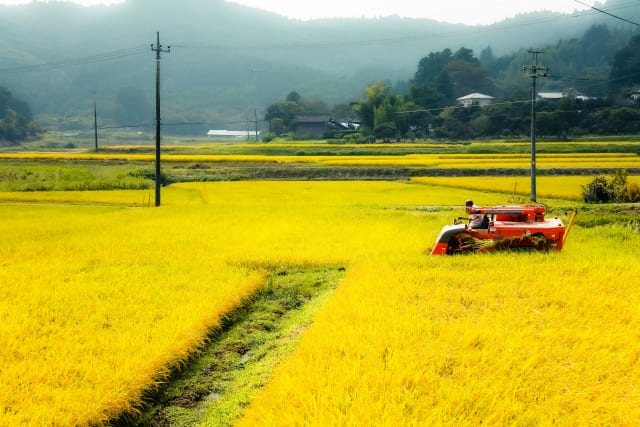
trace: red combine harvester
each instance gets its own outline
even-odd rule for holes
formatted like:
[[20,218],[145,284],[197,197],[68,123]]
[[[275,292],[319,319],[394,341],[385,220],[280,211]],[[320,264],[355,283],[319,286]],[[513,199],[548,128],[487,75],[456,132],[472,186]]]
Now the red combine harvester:
[[459,223],[460,218],[451,225],[444,227],[439,234],[431,255],[447,255],[484,252],[509,249],[522,250],[561,251],[577,212],[573,212],[567,229],[560,218],[545,219],[546,208],[542,206],[498,206],[496,207],[472,207],[467,209],[468,214],[479,214],[484,215],[484,226],[480,228],[472,228],[466,224]]

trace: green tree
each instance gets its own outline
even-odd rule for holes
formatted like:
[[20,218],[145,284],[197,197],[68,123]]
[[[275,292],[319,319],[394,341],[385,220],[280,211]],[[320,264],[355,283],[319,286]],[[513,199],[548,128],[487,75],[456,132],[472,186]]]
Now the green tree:
[[393,93],[390,87],[381,81],[377,81],[366,88],[366,98],[355,103],[353,109],[360,117],[362,135],[372,135],[380,139],[388,140],[392,138],[405,138],[408,134],[412,138],[418,133],[424,135],[429,127],[430,115],[427,111],[421,111],[421,108],[408,97]]
[[609,179],[601,175],[595,177],[590,183],[583,187],[583,200],[588,203],[606,203],[613,202],[617,203],[632,202],[636,202],[640,200],[640,188],[635,184],[627,185],[627,169],[620,169],[615,172],[613,176]]
[[467,62],[475,65],[479,65],[479,61],[475,57],[472,49],[461,47],[453,56],[453,60]]
[[40,132],[39,128],[33,122],[32,114],[29,105],[25,102],[19,99],[13,97],[12,93],[6,88],[0,86],[0,142],[5,141],[11,144],[16,144],[35,136]]
[[608,184],[611,195],[612,200],[616,202],[626,202],[627,188],[627,180],[628,174],[626,169],[618,169],[614,174]]
[[441,52],[431,52],[428,56],[423,58],[419,61],[417,70],[414,76],[413,82],[419,84],[426,86],[431,84],[446,65],[452,60],[453,56],[450,49],[446,48]]
[[433,85],[426,85],[418,83],[414,83],[411,87],[410,98],[417,104],[425,108],[438,108],[443,107],[449,104],[449,97],[441,93]]
[[619,91],[623,89],[632,87],[634,85],[640,84],[640,74],[637,73],[640,68],[640,35],[636,35],[630,39],[628,45],[616,53],[614,59],[609,76],[609,87],[611,91]]
[[296,91],[292,91],[287,95],[286,100],[286,101],[296,103],[296,104],[300,103],[301,99],[301,95]]
[[421,59],[413,79],[410,93],[413,101],[426,108],[440,108],[455,103],[456,98],[475,92],[490,94],[496,93],[496,89],[488,69],[481,66],[479,60],[473,56],[473,50],[462,47],[452,55],[451,50],[446,49],[439,53],[432,53]]
[[455,98],[471,93],[478,92],[490,95],[495,92],[495,86],[487,69],[480,66],[477,60],[473,61],[459,60],[453,60],[443,70],[448,74],[451,85],[454,89],[453,94]]
[[[365,88],[366,98],[357,102],[354,106],[354,110],[360,117],[362,131],[366,133],[372,133],[376,126],[376,109],[380,107],[389,93],[390,93],[390,87],[381,81],[377,81]],[[380,113],[378,113],[378,117],[380,117]]]
[[285,133],[293,130],[294,124],[295,116],[301,112],[301,108],[298,103],[290,101],[282,101],[269,105],[267,108],[264,119],[277,127],[280,131],[279,132],[273,131],[277,134]]
[[480,107],[470,107],[468,108],[447,108],[440,113],[441,122],[439,128],[436,129],[436,136],[443,138],[462,139],[467,138],[471,136],[471,129],[469,125],[470,122],[480,115]]
[[322,101],[309,101],[305,99],[296,91],[291,91],[287,96],[285,101],[279,101],[268,106],[265,113],[264,120],[270,123],[271,131],[277,135],[290,132],[295,132],[295,116],[301,114],[325,114],[328,110],[326,106]]
[[480,54],[479,60],[482,65],[488,68],[492,66],[492,65],[496,60],[495,56],[494,56],[492,48],[488,46],[482,50]]
[[607,203],[611,201],[611,194],[609,190],[608,183],[606,177],[599,175],[594,178],[590,183],[583,187],[583,194],[582,192],[583,200],[587,203]]
[[441,94],[443,102],[447,104],[450,104],[454,102],[456,98],[454,88],[454,84],[451,79],[450,75],[445,69],[439,73],[434,82],[434,87],[437,93]]
[[539,135],[542,136],[558,136],[562,134],[562,132],[566,130],[565,123],[562,119],[559,113],[542,111],[542,112],[537,113],[536,127]]
[[485,115],[480,115],[470,121],[470,129],[474,136],[485,137],[490,136],[491,120]]

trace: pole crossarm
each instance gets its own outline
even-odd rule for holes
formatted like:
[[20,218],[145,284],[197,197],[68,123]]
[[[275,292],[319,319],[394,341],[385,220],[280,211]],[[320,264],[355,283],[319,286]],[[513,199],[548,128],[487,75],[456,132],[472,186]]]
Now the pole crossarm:
[[529,77],[535,78],[540,77],[548,77],[547,70],[548,72],[548,67],[544,66],[538,66],[538,55],[545,52],[541,50],[528,50],[528,52],[532,54],[533,61],[533,65],[529,67],[523,65],[523,71],[529,71]]

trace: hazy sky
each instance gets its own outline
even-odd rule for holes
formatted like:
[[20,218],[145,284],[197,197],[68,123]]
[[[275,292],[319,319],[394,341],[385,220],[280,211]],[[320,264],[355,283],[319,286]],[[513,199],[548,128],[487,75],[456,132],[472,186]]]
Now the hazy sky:
[[[489,24],[525,12],[539,10],[547,10],[565,13],[571,13],[576,10],[583,10],[588,8],[574,0],[424,0],[420,1],[412,0],[328,0],[307,2],[300,0],[233,0],[234,2],[257,8],[268,10],[295,19],[307,20],[317,18],[342,17],[380,17],[394,14],[405,17],[413,17],[428,18],[454,23],[477,24]],[[123,2],[123,0],[74,0],[74,2],[85,5],[106,4],[114,4]],[[21,4],[28,3],[34,0],[0,0],[0,4]],[[584,0],[584,3],[593,4],[593,0]]]

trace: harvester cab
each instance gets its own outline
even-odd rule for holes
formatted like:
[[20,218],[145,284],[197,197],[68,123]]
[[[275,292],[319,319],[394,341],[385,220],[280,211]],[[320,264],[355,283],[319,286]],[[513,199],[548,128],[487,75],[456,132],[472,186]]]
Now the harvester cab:
[[567,229],[559,217],[545,218],[546,208],[542,206],[497,206],[495,207],[475,207],[467,208],[467,212],[471,215],[484,214],[484,221],[482,226],[475,228],[460,222],[464,218],[460,217],[451,225],[443,227],[432,250],[430,255],[447,255],[484,252],[495,250],[513,249],[522,250],[561,251],[569,230],[574,222],[577,212],[573,212]]

